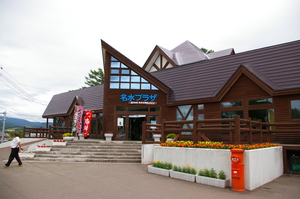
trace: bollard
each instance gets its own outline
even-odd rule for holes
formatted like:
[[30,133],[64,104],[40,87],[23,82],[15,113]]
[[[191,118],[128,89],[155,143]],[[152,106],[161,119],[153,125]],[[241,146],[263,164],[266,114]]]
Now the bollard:
[[232,190],[234,191],[241,192],[245,191],[244,182],[244,156],[243,158],[244,149],[231,149],[232,156],[231,154],[232,171],[231,176],[232,174]]

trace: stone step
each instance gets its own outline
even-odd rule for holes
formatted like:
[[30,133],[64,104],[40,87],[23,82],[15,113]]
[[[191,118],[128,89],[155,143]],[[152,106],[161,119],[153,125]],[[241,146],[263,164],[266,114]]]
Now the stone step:
[[82,149],[86,148],[93,149],[100,149],[98,150],[103,149],[141,149],[141,146],[111,146],[113,145],[109,146],[99,146],[93,145],[95,146],[91,146],[79,145],[81,146],[75,145],[68,145],[68,144],[65,146],[51,146],[51,148],[77,148]]
[[24,160],[29,162],[31,161],[35,161],[52,162],[94,162],[111,163],[141,163],[141,159],[109,159],[91,158],[38,158],[40,157],[36,158],[36,157],[34,158],[23,158],[22,161]]
[[96,158],[103,159],[140,159],[142,158],[138,156],[124,155],[81,155],[63,154],[36,154],[35,157],[40,158],[87,158],[98,159]]
[[141,149],[142,147],[141,142],[124,142],[122,141],[110,142],[87,140],[77,141],[68,141],[66,146],[51,146],[51,151],[35,151],[35,158],[22,158],[22,160],[27,161],[36,161],[75,162],[108,162],[131,163],[141,163]]
[[97,152],[101,153],[102,152],[109,153],[113,152],[126,153],[130,153],[135,152],[140,153],[141,150],[139,148],[138,150],[134,149],[104,149],[98,150],[100,149],[84,148],[85,149],[79,148],[62,148],[58,149],[51,149],[52,152],[92,152],[97,153]]
[[99,152],[91,151],[86,152],[80,151],[51,151],[49,152],[36,152],[35,151],[36,155],[41,155],[50,154],[55,155],[59,154],[66,155],[70,154],[71,155],[122,155],[141,156],[141,154],[142,153],[133,151],[131,152]]

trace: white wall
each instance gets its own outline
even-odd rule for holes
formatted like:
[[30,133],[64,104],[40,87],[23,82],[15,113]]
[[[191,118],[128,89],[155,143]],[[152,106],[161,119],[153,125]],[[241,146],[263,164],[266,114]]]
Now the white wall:
[[159,144],[144,144],[142,145],[142,149],[141,153],[142,157],[141,156],[142,160],[141,163],[144,164],[152,164],[152,162],[154,159],[154,146],[159,146]]
[[[200,169],[209,168],[207,169],[214,168],[217,172],[222,169],[225,173],[227,179],[231,179],[231,163],[230,158],[231,154],[230,150],[214,149],[190,148],[168,147],[160,147],[159,145],[143,146],[142,160],[144,157],[146,159],[142,161],[142,164],[150,164],[153,160],[167,162],[181,166],[186,164],[190,164],[190,166],[194,166],[196,170]],[[247,150],[244,152],[245,178],[245,190],[252,190],[283,175],[283,162],[282,147],[275,147],[252,150]]]
[[244,152],[245,174],[245,189],[252,190],[277,178],[283,175],[283,159],[282,146],[276,147],[266,148],[254,150],[248,150]]

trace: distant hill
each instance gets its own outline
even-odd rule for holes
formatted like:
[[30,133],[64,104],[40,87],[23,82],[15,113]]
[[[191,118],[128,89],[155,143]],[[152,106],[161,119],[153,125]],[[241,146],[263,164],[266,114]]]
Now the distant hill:
[[[36,122],[32,122],[22,119],[14,118],[10,118],[6,117],[5,128],[6,129],[14,128],[19,129],[23,129],[23,126],[36,128],[40,128],[40,127],[44,128],[46,127],[46,123]],[[3,117],[0,116],[0,131],[2,130],[3,120],[2,122]],[[51,125],[50,122],[49,125]]]

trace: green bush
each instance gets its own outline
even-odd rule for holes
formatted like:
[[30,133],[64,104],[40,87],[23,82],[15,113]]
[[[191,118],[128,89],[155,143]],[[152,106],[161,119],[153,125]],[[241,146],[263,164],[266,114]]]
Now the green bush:
[[211,168],[209,172],[209,177],[212,178],[217,178],[217,174],[215,170],[212,168]]
[[220,170],[219,173],[218,177],[219,175],[219,179],[226,180],[226,175],[224,171],[222,170]]
[[170,134],[169,134],[165,137],[168,138],[174,139],[176,136],[176,134],[172,133]]
[[206,169],[201,169],[199,172],[199,176],[208,177],[209,177],[210,173],[208,169],[209,168],[204,168]]

